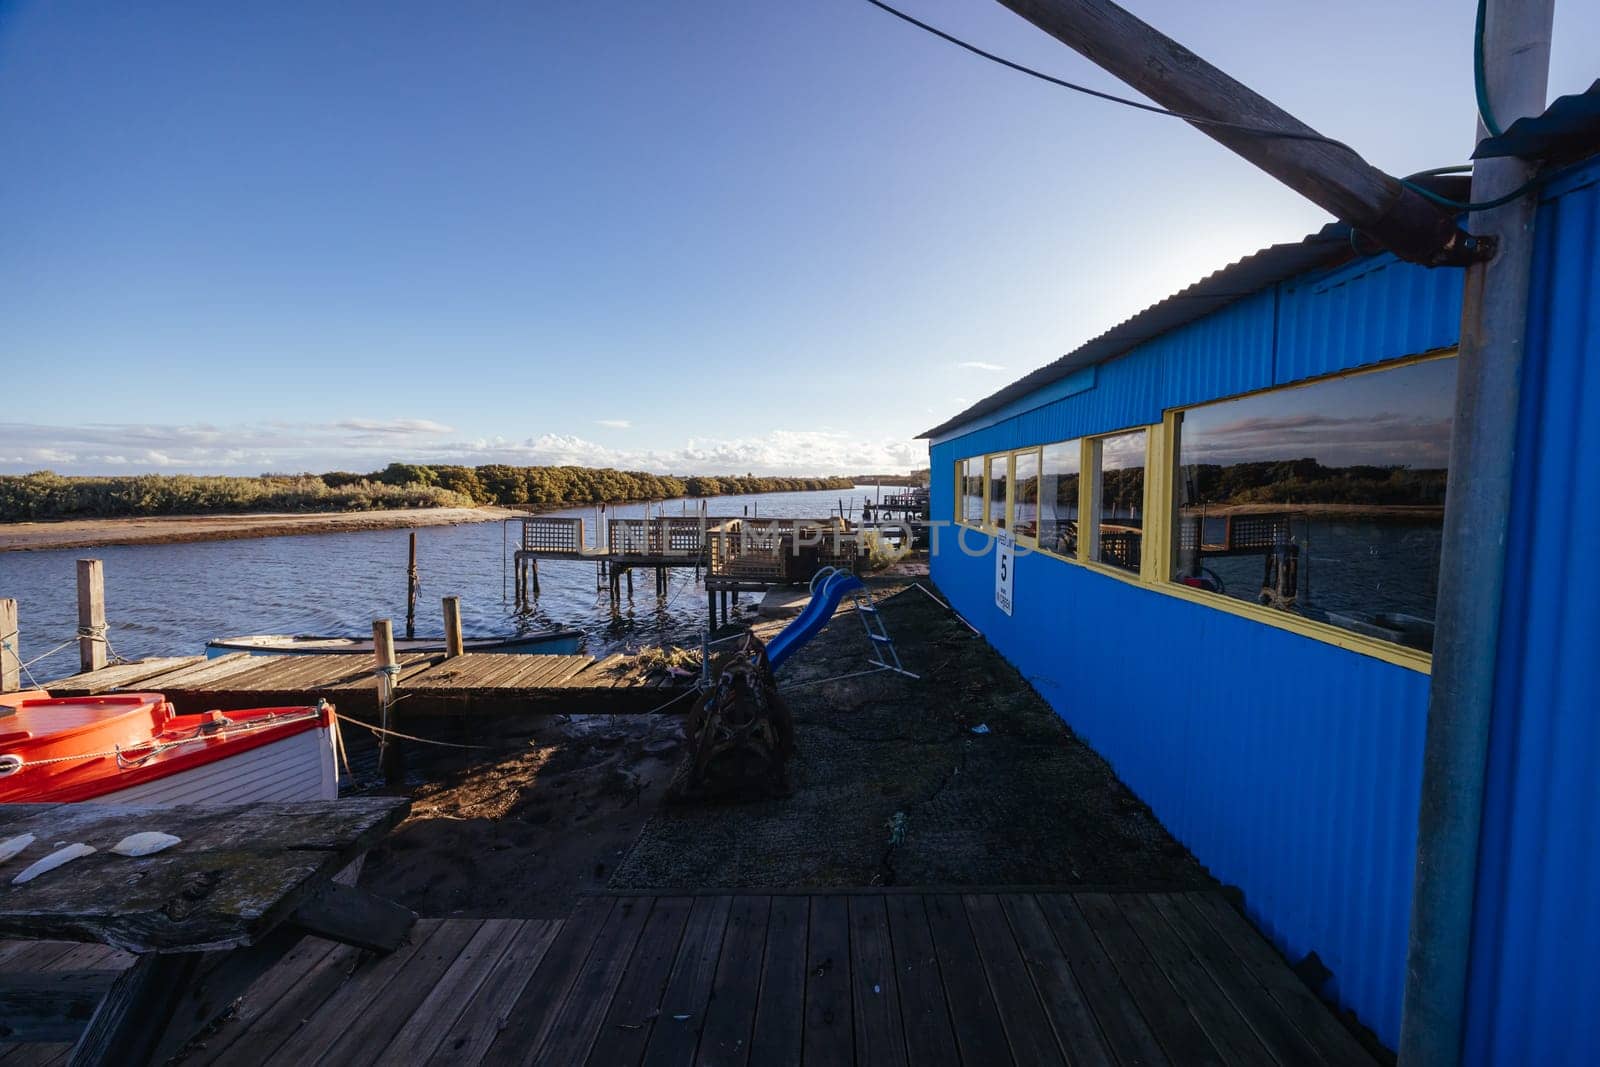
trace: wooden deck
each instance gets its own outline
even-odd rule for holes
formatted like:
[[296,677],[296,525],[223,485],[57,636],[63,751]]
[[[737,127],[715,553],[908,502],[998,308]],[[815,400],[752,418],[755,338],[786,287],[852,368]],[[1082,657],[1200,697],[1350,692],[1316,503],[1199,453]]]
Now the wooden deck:
[[[680,692],[682,681],[640,669],[630,656],[614,655],[598,660],[588,656],[470,653],[447,659],[442,654],[402,656],[396,709],[403,718],[533,712],[637,713],[657,707]],[[120,690],[162,692],[182,713],[302,704],[326,697],[344,714],[370,718],[378,713],[374,660],[360,655],[253,656],[236,653],[209,660],[199,656],[162,658],[116,665],[50,682],[47,689],[55,696],[84,696]]]
[[[182,1061],[186,1064],[438,1063],[651,1064],[1023,1064],[1070,1063],[1369,1064],[1373,1060],[1247,923],[1217,893],[921,893],[889,890],[806,895],[599,896],[584,899],[568,920],[422,920],[409,945],[381,959],[309,939],[255,984],[227,1019]],[[106,950],[33,944],[0,949],[46,957],[42,969],[79,971],[123,963]],[[0,1064],[59,1062],[65,1046],[0,1046]]]

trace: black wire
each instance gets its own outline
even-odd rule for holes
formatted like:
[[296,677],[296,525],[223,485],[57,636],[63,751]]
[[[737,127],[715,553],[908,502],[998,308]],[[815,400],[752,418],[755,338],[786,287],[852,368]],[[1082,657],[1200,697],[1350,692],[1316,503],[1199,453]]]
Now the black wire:
[[1329,144],[1359,156],[1355,149],[1343,142],[1314,132],[1302,132],[1254,126],[1179,112],[1095,89],[1059,78],[984,50],[901,11],[880,0],[865,0],[870,4],[912,25],[976,55],[1023,74],[1072,91],[1154,114],[1181,119],[1193,124],[1213,127],[1264,137],[1301,140]]
[[[1344,142],[1313,132],[1301,132],[1255,126],[1179,112],[1098,90],[1053,76],[992,53],[937,28],[891,6],[883,0],[865,0],[870,4],[947,42],[1007,68],[1059,87],[1103,100],[1150,113],[1180,119],[1195,125],[1227,130],[1267,138],[1293,139],[1326,144],[1342,149],[1361,159],[1360,153]],[[1410,179],[1397,179],[1398,184],[1439,206],[1456,212],[1485,210],[1511,202],[1532,190],[1545,179],[1537,175],[1516,189],[1489,201],[1475,203],[1458,201],[1445,197]],[[1434,168],[1413,177],[1471,170],[1468,166]]]

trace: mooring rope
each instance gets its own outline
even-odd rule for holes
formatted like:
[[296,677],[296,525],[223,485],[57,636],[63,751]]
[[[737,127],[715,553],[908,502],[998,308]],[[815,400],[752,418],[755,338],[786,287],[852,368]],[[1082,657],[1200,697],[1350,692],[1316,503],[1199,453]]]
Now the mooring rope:
[[359,726],[377,735],[391,737],[443,747],[473,750],[484,750],[493,746],[459,744],[430,739],[404,733],[368,723],[336,711],[335,716],[339,721]]
[[205,730],[199,727],[191,736],[171,741],[153,741],[146,744],[115,746],[109,750],[68,755],[41,759],[25,760],[14,754],[7,754],[4,758],[10,770],[0,769],[0,778],[28,767],[43,766],[76,761],[114,757],[124,767],[141,765],[168,750],[197,742],[225,736],[230,733],[245,733],[268,727],[285,725],[318,717],[314,713],[281,717],[275,716],[247,723],[229,723],[231,729]]

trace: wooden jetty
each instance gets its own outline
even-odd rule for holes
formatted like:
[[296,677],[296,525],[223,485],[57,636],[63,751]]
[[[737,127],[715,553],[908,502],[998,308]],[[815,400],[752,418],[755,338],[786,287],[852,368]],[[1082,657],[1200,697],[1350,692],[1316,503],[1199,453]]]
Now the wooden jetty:
[[[9,886],[0,903],[0,936],[30,939],[0,950],[0,1043],[5,1062],[35,1062],[25,1043],[53,1044],[73,1065],[163,1063],[309,936],[387,957],[405,943],[417,918],[410,910],[340,880],[341,874],[406,816],[409,801],[385,797],[302,804],[133,808],[99,804],[0,804],[0,839],[21,836],[92,843],[98,850],[25,884]],[[158,827],[179,839],[169,851],[131,859],[109,851],[125,835]],[[67,972],[41,973],[54,953],[54,962],[73,961]],[[65,947],[39,942],[52,937],[84,943]]]
[[[349,946],[306,938],[244,993],[235,1010],[187,1049],[183,1064],[582,1064],[699,1063],[958,1064],[1140,1063],[1369,1064],[1376,1062],[1219,893],[859,891],[828,893],[711,893],[587,897],[567,919],[421,919],[406,946],[379,958]],[[127,959],[108,949],[0,944],[0,961],[24,956],[45,975],[125,967]],[[69,1045],[16,1045],[20,1063],[64,1062]]]
[[523,518],[519,546],[514,553],[516,603],[525,604],[538,594],[540,561],[578,561],[596,564],[597,582],[608,584],[613,598],[619,597],[624,587],[631,594],[633,570],[653,570],[657,595],[665,595],[669,569],[687,567],[703,574],[713,629],[717,624],[719,596],[722,621],[727,622],[730,601],[743,592],[763,592],[775,587],[806,582],[821,566],[855,569],[861,552],[861,533],[842,518],[765,518],[682,516],[607,520],[596,531],[581,517],[533,516]]
[[[394,705],[401,717],[501,715],[534,712],[633,713],[648,711],[682,691],[683,680],[661,672],[641,669],[633,657],[617,654],[598,659],[586,655],[440,654],[397,657]],[[200,656],[158,658],[109,666],[50,682],[47,689],[56,696],[84,696],[117,691],[161,691],[182,713],[310,703],[325,697],[344,714],[372,720],[380,711],[378,672],[372,659],[352,656],[257,656],[237,652],[210,660]]]

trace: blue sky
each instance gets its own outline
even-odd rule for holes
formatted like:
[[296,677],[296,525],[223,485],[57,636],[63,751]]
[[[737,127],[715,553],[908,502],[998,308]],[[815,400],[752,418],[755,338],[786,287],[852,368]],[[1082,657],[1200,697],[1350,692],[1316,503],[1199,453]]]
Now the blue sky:
[[[983,62],[855,0],[572,3],[0,3],[0,365],[13,403],[0,431],[0,471],[112,472],[367,469],[392,459],[611,463],[669,471],[811,473],[911,467],[927,457],[912,435],[1180,287],[1267,243],[1300,237],[1326,216],[1182,123],[1081,98]],[[1222,5],[1143,0],[1130,9],[1394,174],[1464,159],[1472,146],[1471,4],[1257,0]],[[1112,90],[1117,82],[989,0],[903,0],[916,15],[1017,60]],[[1558,8],[1550,95],[1583,90],[1593,78],[1600,9],[1568,0]],[[1351,40],[1350,26],[1379,27],[1377,39]]]

